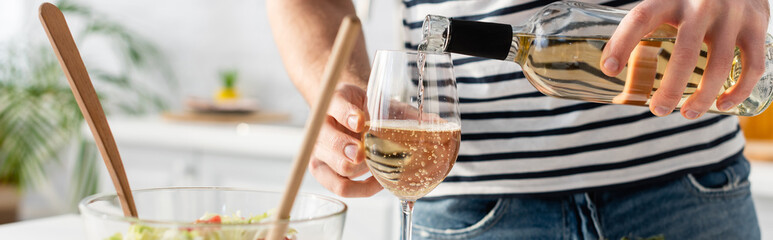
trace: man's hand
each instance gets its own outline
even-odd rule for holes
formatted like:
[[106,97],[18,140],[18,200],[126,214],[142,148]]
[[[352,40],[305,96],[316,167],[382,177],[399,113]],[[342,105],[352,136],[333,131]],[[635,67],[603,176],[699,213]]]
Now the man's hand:
[[[679,102],[695,65],[703,42],[707,44],[709,50],[707,67],[696,92],[687,99],[681,110],[682,115],[689,119],[695,119],[705,113],[716,99],[718,109],[722,111],[728,110],[736,106],[749,96],[753,88],[764,72],[764,46],[770,13],[767,0],[645,0],[634,8],[625,17],[605,48],[601,61],[602,69],[606,75],[614,76],[620,73],[633,50],[642,38],[660,25],[666,23],[678,27],[678,31],[675,46],[659,89],[653,95],[650,104],[650,109],[656,116],[665,116],[672,112]],[[716,98],[727,78],[730,71],[736,46],[741,50],[742,72],[739,81]]]
[[360,87],[350,84],[341,84],[336,90],[328,111],[327,120],[322,129],[318,138],[312,158],[309,164],[309,168],[312,174],[325,188],[342,197],[366,197],[374,195],[382,189],[381,185],[372,176],[363,181],[355,181],[351,179],[361,176],[369,171],[364,161],[365,157],[360,139],[367,116],[364,110],[367,100],[365,91]]
[[[370,196],[381,190],[379,183],[373,178],[362,181],[350,180],[367,172],[360,140],[360,133],[363,129],[366,116],[363,112],[366,100],[364,89],[370,72],[369,60],[364,42],[364,36],[360,36],[348,65],[342,73],[339,87],[336,91],[328,111],[327,121],[322,128],[312,158],[309,163],[309,169],[313,176],[326,188],[336,194],[345,197],[361,197]],[[355,13],[352,0],[266,0],[267,11],[274,38],[288,74],[296,87],[310,105],[314,105],[319,89],[321,77],[342,19],[346,16]]]

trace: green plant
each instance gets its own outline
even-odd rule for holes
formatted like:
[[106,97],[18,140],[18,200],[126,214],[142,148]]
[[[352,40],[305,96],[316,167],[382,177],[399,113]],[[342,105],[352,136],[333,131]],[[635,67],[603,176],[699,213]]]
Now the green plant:
[[[98,169],[103,165],[97,162],[96,147],[79,133],[83,118],[51,47],[47,42],[31,43],[3,45],[5,54],[0,54],[0,183],[16,186],[23,191],[46,180],[45,166],[58,160],[64,148],[76,143],[77,154],[72,176],[71,203],[75,203],[84,196],[95,193],[97,189]],[[154,45],[118,23],[69,0],[61,0],[56,4],[69,19],[84,19],[85,27],[79,31],[72,29],[80,50],[86,49],[81,43],[93,38],[106,39],[114,46],[115,54],[120,57],[121,68],[116,71],[103,70],[98,64],[84,60],[106,112],[135,115],[164,109],[166,105],[163,96],[152,91],[159,86],[148,87],[136,80],[138,70],[148,74],[156,74],[166,80],[167,87],[173,88],[172,76],[161,54]]]
[[220,77],[224,88],[233,88],[235,87],[238,75],[238,71],[234,69],[229,69],[231,70],[224,70],[220,72]]

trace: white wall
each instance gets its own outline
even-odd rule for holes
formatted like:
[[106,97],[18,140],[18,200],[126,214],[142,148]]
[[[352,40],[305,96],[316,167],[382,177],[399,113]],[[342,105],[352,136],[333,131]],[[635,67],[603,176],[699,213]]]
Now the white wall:
[[21,1],[3,1],[0,5],[0,23],[5,23],[0,29],[0,40],[7,39],[16,33],[20,31],[21,25],[16,23],[23,17],[22,10],[23,5]]

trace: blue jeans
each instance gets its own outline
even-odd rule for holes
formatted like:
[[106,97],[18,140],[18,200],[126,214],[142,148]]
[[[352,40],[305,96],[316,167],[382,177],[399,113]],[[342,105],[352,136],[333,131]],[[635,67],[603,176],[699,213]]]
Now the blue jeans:
[[569,240],[596,239],[618,240],[623,238],[638,239],[661,236],[667,239],[760,239],[760,231],[751,195],[748,177],[750,169],[748,161],[742,156],[728,166],[717,170],[688,174],[674,180],[623,189],[569,194],[547,197],[467,198],[455,198],[418,201],[414,211],[414,239],[546,239],[550,240],[565,239]]

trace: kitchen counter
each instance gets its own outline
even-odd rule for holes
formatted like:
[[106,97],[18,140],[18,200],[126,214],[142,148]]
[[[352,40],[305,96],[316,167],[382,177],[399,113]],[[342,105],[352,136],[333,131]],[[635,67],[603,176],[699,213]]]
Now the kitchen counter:
[[[303,128],[299,127],[277,125],[241,123],[237,124],[219,123],[185,122],[165,120],[158,117],[147,117],[143,118],[112,118],[108,120],[117,143],[121,145],[154,147],[175,150],[192,151],[190,150],[240,155],[292,159],[300,146],[303,136]],[[89,129],[84,123],[83,134],[90,136]]]
[[773,179],[773,162],[752,161],[752,164],[750,177],[752,191],[756,197],[764,197],[773,199]]
[[85,230],[80,216],[75,214],[69,214],[51,217],[0,225],[0,236],[4,239],[17,239],[44,240],[48,239],[65,240],[85,240]]

